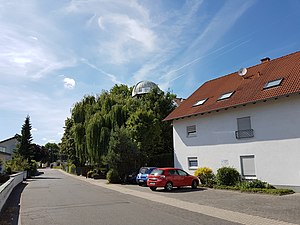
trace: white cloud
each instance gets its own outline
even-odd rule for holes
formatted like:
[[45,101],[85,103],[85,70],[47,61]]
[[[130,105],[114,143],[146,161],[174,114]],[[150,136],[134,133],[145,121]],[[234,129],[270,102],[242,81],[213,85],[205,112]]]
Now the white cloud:
[[34,132],[38,131],[38,129],[36,128],[32,128],[33,133]]
[[64,85],[65,88],[68,89],[74,89],[76,84],[75,80],[71,78],[67,78],[67,77],[63,79]]

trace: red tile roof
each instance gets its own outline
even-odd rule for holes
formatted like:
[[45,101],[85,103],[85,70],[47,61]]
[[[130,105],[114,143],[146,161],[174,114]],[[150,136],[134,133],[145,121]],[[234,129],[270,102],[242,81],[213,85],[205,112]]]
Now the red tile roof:
[[[236,72],[230,74],[219,78],[208,81],[200,87],[177,108],[164,119],[166,121],[213,111],[231,107],[264,100],[294,93],[300,93],[300,51],[272,60],[263,62],[257,65],[247,68],[247,72],[243,77]],[[264,86],[270,81],[276,80],[282,78],[284,78],[279,86],[264,89]],[[221,95],[233,91],[234,93],[230,98],[222,100],[217,100]],[[192,106],[198,101],[208,98],[204,104],[197,106]]]

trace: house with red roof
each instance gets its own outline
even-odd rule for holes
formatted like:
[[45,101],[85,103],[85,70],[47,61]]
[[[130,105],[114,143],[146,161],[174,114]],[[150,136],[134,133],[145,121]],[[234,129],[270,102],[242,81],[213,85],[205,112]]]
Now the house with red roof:
[[300,188],[300,64],[300,52],[296,52],[276,59],[263,58],[259,64],[248,68],[243,68],[236,72],[208,81],[201,86],[177,108],[166,117],[164,121],[172,121],[173,127],[174,149],[174,166],[182,168],[192,173],[199,167],[211,167],[215,173],[219,167],[226,166],[235,167],[245,179],[258,179],[268,182],[273,185]]

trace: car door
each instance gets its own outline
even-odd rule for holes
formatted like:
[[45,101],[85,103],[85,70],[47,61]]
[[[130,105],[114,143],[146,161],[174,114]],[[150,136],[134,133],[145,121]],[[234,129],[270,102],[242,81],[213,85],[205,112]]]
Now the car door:
[[178,169],[177,171],[179,179],[178,177],[178,186],[186,186],[191,185],[191,180],[189,174],[182,170]]
[[179,176],[176,170],[175,169],[171,169],[168,171],[169,177],[168,175],[168,180],[172,182],[173,184],[173,186],[178,186],[179,182]]

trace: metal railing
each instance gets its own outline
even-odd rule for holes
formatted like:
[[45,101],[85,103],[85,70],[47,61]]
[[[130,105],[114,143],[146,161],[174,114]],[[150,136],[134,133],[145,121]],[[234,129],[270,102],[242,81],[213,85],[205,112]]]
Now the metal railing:
[[250,138],[254,137],[254,130],[252,129],[249,129],[245,130],[241,130],[235,131],[236,138],[239,139],[246,138]]

